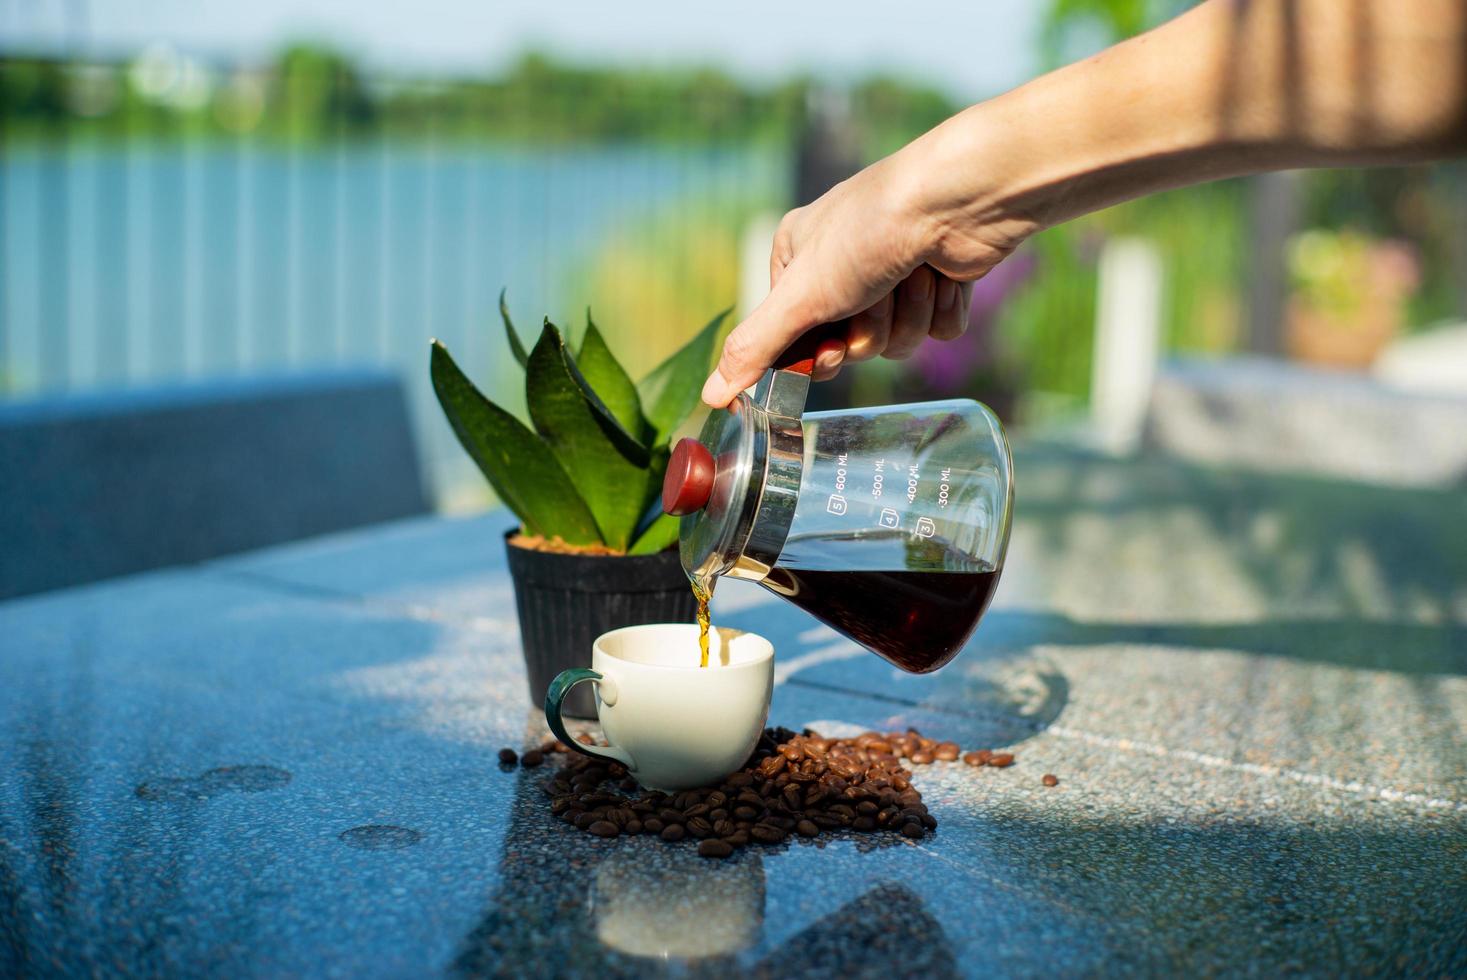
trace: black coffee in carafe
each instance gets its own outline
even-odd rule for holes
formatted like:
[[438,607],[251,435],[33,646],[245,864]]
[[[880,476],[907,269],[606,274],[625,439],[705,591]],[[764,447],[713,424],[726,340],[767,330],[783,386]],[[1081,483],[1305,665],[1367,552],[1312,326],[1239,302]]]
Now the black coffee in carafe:
[[721,574],[756,581],[904,670],[921,673],[938,669],[960,652],[993,598],[1008,543],[1012,497],[1011,457],[998,419],[982,404],[965,400],[802,415],[807,377],[772,370],[749,395],[742,393],[728,411],[712,413],[698,440],[685,439],[674,448],[664,485],[664,509],[683,516],[679,548],[691,581],[708,589]]

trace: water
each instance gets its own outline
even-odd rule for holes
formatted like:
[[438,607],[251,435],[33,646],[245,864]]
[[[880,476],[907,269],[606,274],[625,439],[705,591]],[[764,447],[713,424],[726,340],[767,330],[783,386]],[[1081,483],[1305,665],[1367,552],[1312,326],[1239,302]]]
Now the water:
[[[512,310],[531,339],[542,314],[567,315],[571,288],[612,234],[675,235],[677,222],[703,221],[716,210],[779,198],[787,167],[774,151],[629,146],[553,150],[374,143],[310,149],[243,144],[126,145],[11,148],[0,159],[0,391],[8,396],[365,361],[394,367],[406,380],[425,459],[440,488],[468,472],[434,406],[427,382],[427,339],[435,335],[447,343],[466,370],[514,406],[520,399],[494,380],[511,377],[494,307],[500,286],[509,286]],[[732,297],[709,297],[709,312]]]

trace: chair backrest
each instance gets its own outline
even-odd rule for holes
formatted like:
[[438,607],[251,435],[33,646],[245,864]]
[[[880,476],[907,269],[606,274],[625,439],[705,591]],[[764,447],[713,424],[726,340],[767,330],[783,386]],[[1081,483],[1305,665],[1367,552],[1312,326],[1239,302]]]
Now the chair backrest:
[[16,596],[179,563],[184,563],[425,512],[427,507],[402,389],[393,374],[363,370],[209,382],[98,394],[58,396],[0,405],[0,597]]

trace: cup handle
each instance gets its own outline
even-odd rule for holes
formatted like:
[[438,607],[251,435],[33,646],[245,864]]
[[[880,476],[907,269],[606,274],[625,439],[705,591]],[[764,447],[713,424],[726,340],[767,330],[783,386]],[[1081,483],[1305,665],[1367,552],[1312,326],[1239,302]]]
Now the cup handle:
[[594,758],[619,762],[634,771],[636,767],[631,756],[621,748],[611,745],[605,747],[589,746],[574,739],[567,731],[561,713],[564,700],[575,685],[584,681],[590,681],[602,688],[603,703],[615,704],[615,683],[591,668],[571,668],[560,673],[552,682],[547,691],[544,704],[544,710],[547,722],[553,734],[564,744],[573,750]]

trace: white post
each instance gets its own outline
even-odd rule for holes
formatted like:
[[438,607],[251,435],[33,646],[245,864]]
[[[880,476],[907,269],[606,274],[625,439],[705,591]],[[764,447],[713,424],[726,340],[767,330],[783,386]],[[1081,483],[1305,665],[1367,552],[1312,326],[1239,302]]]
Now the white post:
[[780,216],[769,212],[763,212],[753,216],[746,225],[741,236],[739,255],[740,261],[738,307],[736,313],[739,318],[747,317],[769,293],[769,262],[773,238],[777,230]]
[[1134,452],[1137,448],[1159,356],[1163,264],[1156,248],[1148,241],[1135,238],[1115,238],[1105,244],[1099,262],[1096,328],[1091,390],[1091,420],[1096,441],[1102,450],[1119,455]]

